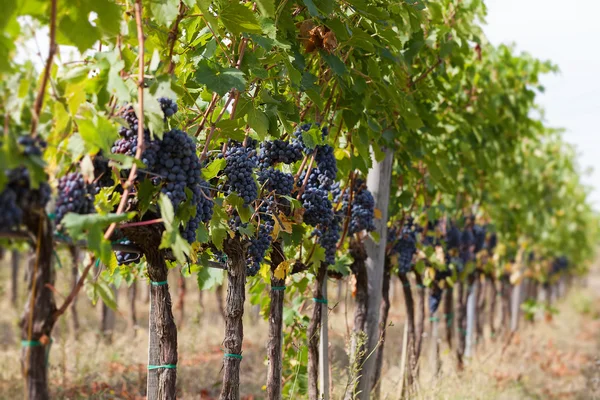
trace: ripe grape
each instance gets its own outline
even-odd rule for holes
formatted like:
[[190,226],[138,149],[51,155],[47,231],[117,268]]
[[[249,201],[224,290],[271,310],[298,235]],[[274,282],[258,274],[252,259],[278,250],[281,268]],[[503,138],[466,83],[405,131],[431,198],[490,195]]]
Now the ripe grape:
[[164,115],[164,119],[166,120],[168,118],[172,116],[178,111],[178,107],[176,103],[172,100],[167,98],[161,97],[162,98],[158,98],[160,105]]
[[408,224],[406,224],[399,233],[397,229],[388,230],[388,241],[392,246],[392,253],[394,253],[398,256],[399,272],[403,274],[410,272],[413,257],[416,252],[416,234],[412,226]]
[[292,174],[285,173],[281,171],[271,168],[266,169],[258,171],[258,180],[260,184],[264,186],[269,193],[273,191],[278,195],[282,195],[289,196],[293,190],[294,184],[294,178]]
[[[0,229],[10,229],[16,227],[21,224],[25,213],[36,212],[46,207],[51,195],[51,189],[47,182],[41,182],[36,190],[32,187],[29,170],[22,166],[5,171],[7,180],[6,184],[0,195]],[[17,142],[21,147],[22,154],[29,157],[34,156],[38,157],[42,155],[42,151],[46,144],[42,139],[28,136],[22,136],[18,138]]]
[[272,242],[272,234],[274,227],[274,223],[271,217],[263,217],[259,226],[258,229],[257,235],[250,238],[250,244],[248,248],[247,273],[248,276],[254,276],[260,269],[260,264],[263,260],[266,253]]
[[[119,265],[126,265],[139,261],[141,257],[141,254],[135,253],[131,253],[119,251],[116,251],[115,254]],[[126,239],[120,242],[124,245],[130,245],[133,243],[132,242]]]
[[272,141],[268,141],[261,143],[258,155],[259,165],[262,170],[273,166],[278,163],[291,164],[298,161],[302,158],[302,147],[296,142],[291,143],[278,139]]
[[[304,144],[303,133],[308,131],[312,128],[312,123],[305,123],[297,126],[296,130],[293,133],[295,139],[291,142],[296,146],[302,149],[305,154],[311,154],[314,149],[310,149]],[[328,134],[328,128],[325,126],[321,128],[322,136],[323,140]],[[319,123],[315,125],[319,128]]]
[[313,230],[313,235],[317,236],[319,245],[325,250],[325,263],[329,265],[335,264],[335,258],[337,247],[337,242],[339,241],[341,234],[341,223],[343,219],[341,215],[336,214],[330,224],[325,226],[319,226]]
[[23,214],[21,209],[17,206],[17,197],[14,191],[7,187],[0,194],[0,227],[7,230],[15,227],[21,224]]
[[334,218],[332,205],[328,197],[328,191],[319,188],[307,186],[307,187],[301,197],[302,205],[305,210],[303,218],[304,222],[309,225],[314,226],[322,225],[327,226]]
[[238,142],[231,141],[225,154],[226,165],[224,172],[227,178],[228,190],[228,194],[234,192],[243,199],[244,204],[248,204],[255,200],[258,196],[258,188],[254,178],[253,172],[258,163],[255,148],[250,146],[244,147]]
[[429,314],[430,316],[434,315],[438,308],[440,304],[442,295],[442,290],[435,284],[434,288],[431,289],[429,295]]
[[58,182],[58,198],[56,202],[56,223],[59,224],[65,215],[70,212],[80,214],[89,214],[95,212],[94,204],[95,188],[91,185],[86,184],[82,174],[78,172],[72,172],[60,178]]
[[474,241],[475,249],[475,253],[478,253],[485,248],[486,243],[485,242],[486,234],[486,230],[484,226],[476,225],[473,227]]

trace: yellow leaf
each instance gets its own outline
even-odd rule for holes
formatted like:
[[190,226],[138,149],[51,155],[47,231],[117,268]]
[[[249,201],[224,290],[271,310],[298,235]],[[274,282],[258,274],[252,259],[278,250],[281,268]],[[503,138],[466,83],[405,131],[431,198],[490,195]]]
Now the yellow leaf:
[[381,219],[382,217],[382,213],[380,209],[376,208],[374,210],[374,218],[377,219]]
[[292,233],[292,223],[287,219],[283,213],[279,213],[279,215],[274,218],[274,222],[275,222],[273,231],[272,235],[275,239],[278,235],[279,231],[282,231],[288,233]]
[[285,279],[291,267],[293,260],[285,260],[278,265],[274,272],[274,275],[276,279],[280,279],[281,280]]
[[425,279],[428,280],[433,281],[435,277],[435,269],[431,267],[427,267],[424,272],[425,272],[424,275]]

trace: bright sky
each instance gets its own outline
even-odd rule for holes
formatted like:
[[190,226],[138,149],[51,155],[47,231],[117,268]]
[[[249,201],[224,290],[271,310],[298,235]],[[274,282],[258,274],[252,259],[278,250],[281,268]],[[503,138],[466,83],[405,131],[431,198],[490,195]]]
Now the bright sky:
[[546,111],[545,117],[549,126],[566,128],[565,139],[576,146],[581,170],[592,167],[594,172],[584,178],[584,182],[594,188],[589,198],[600,211],[600,136],[598,131],[600,126],[600,26],[597,19],[600,14],[600,0],[485,0],[488,9],[487,24],[484,30],[488,38],[493,44],[508,43],[516,43],[518,51],[527,51],[537,58],[550,60],[560,68],[560,74],[545,76],[542,81],[546,89],[545,93],[539,96],[538,101]]

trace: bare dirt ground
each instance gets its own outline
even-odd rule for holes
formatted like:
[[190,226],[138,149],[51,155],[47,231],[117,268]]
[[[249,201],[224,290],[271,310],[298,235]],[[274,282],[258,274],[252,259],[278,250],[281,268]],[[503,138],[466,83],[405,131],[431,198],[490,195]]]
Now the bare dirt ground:
[[[556,305],[560,312],[550,322],[540,318],[535,324],[522,324],[522,328],[507,346],[503,340],[491,341],[488,334],[462,373],[455,370],[455,354],[443,346],[441,350],[442,372],[436,380],[428,372],[428,348],[424,349],[421,378],[414,399],[600,399],[600,273],[595,272],[588,278],[586,288],[576,284]],[[125,287],[119,291],[115,330],[110,343],[100,333],[100,311],[81,292],[77,306],[81,325],[77,340],[73,335],[70,312],[63,316],[55,328],[49,363],[50,385],[54,399],[142,399],[145,388],[147,332],[147,305],[144,300],[146,288],[141,281],[138,285],[138,327],[136,336],[129,322],[129,303]],[[222,361],[221,343],[224,327],[214,292],[204,292],[202,306],[194,280],[189,278],[185,304],[185,318],[181,319],[179,311],[175,311],[179,332],[178,397],[184,399],[212,399],[219,395]],[[0,399],[20,399],[24,396],[19,359],[20,350],[17,324],[24,302],[24,281],[19,280],[19,300],[16,308],[10,304],[10,255],[0,261],[0,358],[5,366],[0,369]],[[245,316],[244,358],[241,373],[241,392],[245,400],[265,398],[267,321],[248,305]],[[345,298],[351,299],[345,285],[339,293],[337,283],[330,282],[330,304],[337,298],[342,301],[330,312],[330,353],[332,364],[332,399],[341,399],[347,382],[346,371],[348,360],[346,350],[353,319],[353,308],[346,310],[342,305]],[[381,399],[395,400],[399,398],[400,357],[404,315],[401,291],[398,286],[394,291],[384,363]],[[62,268],[57,271],[57,292],[64,296],[68,293],[71,281],[68,257],[61,252]],[[170,273],[171,292],[175,300],[178,293],[176,271]]]

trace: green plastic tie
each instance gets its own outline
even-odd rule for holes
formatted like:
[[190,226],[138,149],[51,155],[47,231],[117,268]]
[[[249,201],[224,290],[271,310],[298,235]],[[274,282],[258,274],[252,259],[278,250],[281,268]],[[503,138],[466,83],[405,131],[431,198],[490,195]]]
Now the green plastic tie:
[[406,283],[402,285],[405,287],[411,287],[410,283]]
[[30,340],[32,341],[26,340],[22,340],[20,344],[24,347],[33,347],[42,346],[42,344],[40,341],[36,340]]
[[417,284],[416,287],[420,289],[425,289],[425,286],[420,284]]
[[225,358],[230,358],[242,360],[243,358],[244,357],[240,354],[226,353],[224,355]]
[[174,364],[166,364],[164,365],[148,365],[148,370],[165,369],[176,369],[176,365]]
[[[34,347],[45,346],[38,340],[22,340],[20,344],[24,347]],[[53,338],[50,338],[49,342],[46,348],[45,355],[45,364],[47,367],[49,360],[49,354],[50,348],[53,342]]]
[[433,322],[438,322],[439,320],[439,318],[435,316],[431,317],[430,316],[430,321]]
[[56,237],[61,240],[66,241],[64,242],[69,242],[71,241],[69,237],[66,236],[59,232],[55,232],[54,235]]
[[58,267],[60,269],[62,269],[62,265],[59,257],[58,254],[54,248],[53,253],[57,261]]
[[284,291],[286,288],[286,286],[273,286],[272,285],[271,290],[278,291]]
[[151,285],[154,286],[163,286],[168,284],[168,281],[164,280],[166,281],[154,282],[156,281],[151,281]]
[[313,298],[313,302],[314,301],[318,303],[324,304],[328,304],[328,303],[327,299],[319,298]]
[[100,258],[96,259],[95,266],[95,268],[98,268],[100,263],[100,259],[98,259]]
[[56,214],[54,213],[50,213],[49,212],[48,217],[50,220],[55,220]]

